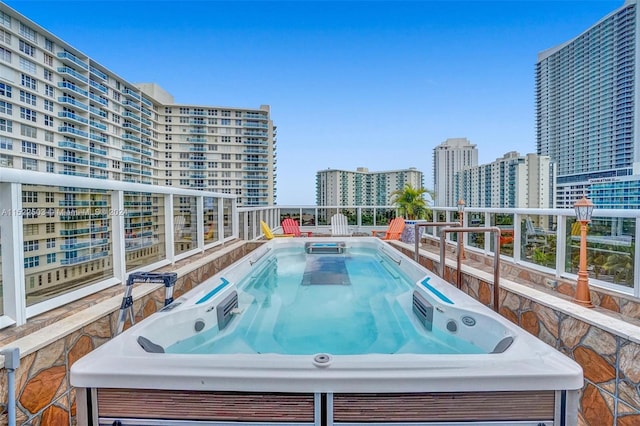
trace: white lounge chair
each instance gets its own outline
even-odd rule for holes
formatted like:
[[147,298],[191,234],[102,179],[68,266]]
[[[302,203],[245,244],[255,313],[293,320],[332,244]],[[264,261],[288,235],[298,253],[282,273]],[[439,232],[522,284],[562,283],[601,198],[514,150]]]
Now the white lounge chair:
[[526,217],[525,244],[538,243],[547,243],[547,237],[555,234],[555,232],[542,229],[542,228],[534,226],[534,225],[530,217]]
[[351,236],[354,232],[349,228],[347,217],[340,213],[337,213],[331,217],[331,232],[332,236]]

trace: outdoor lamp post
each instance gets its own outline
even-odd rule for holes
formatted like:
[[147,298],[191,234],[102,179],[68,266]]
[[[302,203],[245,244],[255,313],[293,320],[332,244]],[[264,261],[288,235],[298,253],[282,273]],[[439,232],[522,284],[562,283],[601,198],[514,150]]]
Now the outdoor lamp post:
[[[459,215],[460,228],[464,226],[463,220],[464,214],[465,202],[463,199],[459,199],[457,203],[457,208]],[[464,239],[463,234],[459,233],[457,237],[461,240],[459,241],[460,253],[461,259],[465,259],[464,246]]]
[[592,309],[594,306],[591,302],[588,280],[587,265],[587,224],[590,222],[594,206],[592,202],[583,196],[580,200],[576,202],[574,206],[576,215],[576,219],[581,225],[579,267],[576,291],[574,301],[581,305]]

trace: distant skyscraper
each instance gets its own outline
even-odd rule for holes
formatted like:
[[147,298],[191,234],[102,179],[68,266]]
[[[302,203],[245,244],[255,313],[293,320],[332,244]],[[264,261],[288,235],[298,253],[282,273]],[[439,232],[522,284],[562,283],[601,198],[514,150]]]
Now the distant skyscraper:
[[491,163],[474,167],[467,168],[457,173],[458,192],[461,198],[465,200],[467,206],[495,208],[555,208],[554,191],[555,180],[554,173],[554,166],[548,156],[539,156],[535,154],[527,154],[523,156],[513,150]]
[[639,208],[640,164],[638,104],[640,96],[638,56],[637,52],[640,38],[636,0],[627,0],[622,6],[573,39],[539,54],[536,69],[537,154],[549,156],[557,165],[557,207],[572,207],[576,200],[593,191],[594,201],[598,207],[615,208]]
[[367,168],[362,167],[354,171],[330,169],[318,171],[316,178],[316,203],[320,206],[382,206],[391,204],[391,194],[395,191],[403,188],[407,183],[416,188],[423,188],[423,173],[413,168],[389,171],[375,172],[369,172]]
[[433,171],[435,198],[433,206],[446,207],[451,207],[456,206],[459,196],[455,182],[455,177],[456,173],[468,167],[475,167],[478,163],[478,152],[475,144],[471,144],[467,138],[450,138],[433,149]]

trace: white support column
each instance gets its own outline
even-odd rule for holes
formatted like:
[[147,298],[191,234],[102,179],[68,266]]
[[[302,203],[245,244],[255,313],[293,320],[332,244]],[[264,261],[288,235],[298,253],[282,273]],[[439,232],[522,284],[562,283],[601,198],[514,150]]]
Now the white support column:
[[110,213],[115,213],[109,215],[111,222],[111,226],[113,247],[112,251],[113,261],[113,275],[124,284],[126,281],[126,250],[125,227],[125,216],[126,210],[124,206],[124,191],[114,190],[111,194],[111,204]]
[[518,264],[521,260],[521,230],[520,215],[514,213],[513,218],[514,233],[513,250],[513,255],[514,263]]
[[640,250],[638,250],[638,238],[640,235],[640,218],[635,217],[635,235],[634,239],[633,244],[635,244],[634,257],[634,280],[633,293],[636,298],[640,297]]
[[22,199],[22,191],[21,184],[15,183],[0,183],[0,217],[3,288],[4,313],[8,318],[9,323],[15,321],[15,325],[19,326],[26,323],[26,301],[23,236]]
[[565,271],[566,247],[566,232],[567,216],[562,215],[557,217],[556,234],[556,259],[555,276],[558,280]]
[[165,194],[164,197],[165,223],[165,244],[166,258],[173,264],[175,261],[174,240],[175,236],[174,231],[173,199],[173,194]]
[[[233,198],[234,199],[230,199],[230,200],[232,204],[231,213],[231,217],[233,218],[237,218],[238,214],[237,199]],[[232,234],[236,239],[239,235],[239,230],[240,232],[238,220],[232,220]]]
[[203,196],[198,196],[196,199],[196,216],[197,218],[196,223],[197,237],[196,239],[198,248],[204,253],[204,202]]

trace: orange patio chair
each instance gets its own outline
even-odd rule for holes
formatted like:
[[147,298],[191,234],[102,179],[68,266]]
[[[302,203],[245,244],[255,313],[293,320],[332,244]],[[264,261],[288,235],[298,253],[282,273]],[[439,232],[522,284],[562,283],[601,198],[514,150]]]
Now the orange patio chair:
[[372,236],[378,236],[378,234],[385,232],[385,235],[380,239],[387,240],[399,240],[402,233],[405,227],[405,222],[404,218],[400,217],[396,217],[390,222],[387,230],[372,230]]
[[[296,237],[300,237],[304,235],[303,234],[300,229],[299,225],[297,221],[291,218],[285,218],[282,222],[282,226],[284,234],[292,234]],[[310,237],[312,234],[312,232],[305,232],[306,236]]]

